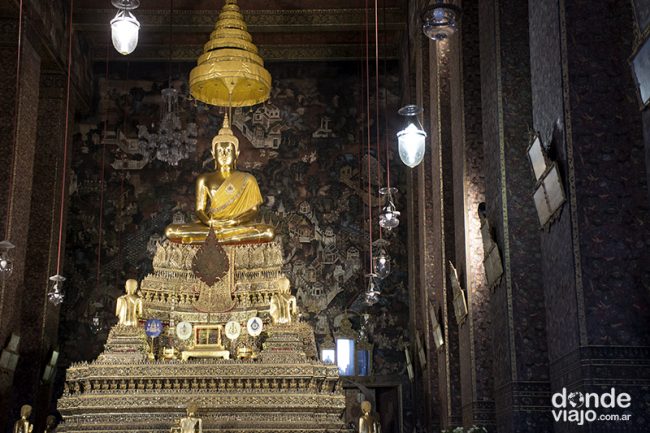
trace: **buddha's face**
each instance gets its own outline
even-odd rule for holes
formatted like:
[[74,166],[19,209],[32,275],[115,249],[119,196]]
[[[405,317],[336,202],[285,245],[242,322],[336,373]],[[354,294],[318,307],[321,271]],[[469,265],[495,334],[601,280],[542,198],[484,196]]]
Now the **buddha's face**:
[[220,142],[215,145],[213,149],[213,156],[215,160],[218,167],[225,167],[223,166],[233,167],[238,156],[235,148],[232,143],[226,142]]

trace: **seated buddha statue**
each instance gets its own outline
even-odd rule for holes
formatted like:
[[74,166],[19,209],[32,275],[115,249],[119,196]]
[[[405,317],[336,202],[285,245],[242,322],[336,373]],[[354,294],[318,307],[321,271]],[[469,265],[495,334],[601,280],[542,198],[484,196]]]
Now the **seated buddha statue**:
[[188,224],[170,224],[164,232],[168,239],[176,243],[195,244],[204,242],[210,229],[214,230],[217,239],[220,243],[231,244],[267,242],[273,240],[275,234],[274,227],[254,221],[258,211],[258,207],[263,201],[256,179],[253,175],[236,170],[236,164],[239,153],[239,141],[234,135],[230,127],[228,117],[226,114],[223,126],[212,142],[212,152],[215,162],[215,171],[200,175],[196,182],[196,193],[195,212],[198,220]]

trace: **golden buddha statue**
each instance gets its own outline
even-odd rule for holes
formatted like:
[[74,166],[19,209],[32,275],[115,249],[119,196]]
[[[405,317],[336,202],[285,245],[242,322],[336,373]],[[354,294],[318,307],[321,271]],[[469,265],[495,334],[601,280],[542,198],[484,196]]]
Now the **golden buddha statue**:
[[377,417],[376,417],[371,414],[372,406],[369,401],[363,401],[361,404],[361,408],[363,415],[359,419],[359,433],[381,433],[381,426]]
[[116,309],[116,313],[115,313],[119,320],[118,324],[126,326],[138,326],[138,316],[141,316],[143,312],[143,301],[139,296],[135,294],[138,284],[136,279],[128,279],[125,284],[125,288],[126,294],[121,296],[117,300]]
[[197,417],[196,416],[197,408],[195,404],[190,404],[187,408],[187,416],[180,420],[180,433],[202,433],[202,419]]
[[290,281],[285,277],[280,277],[277,281],[278,292],[274,293],[271,299],[269,313],[274,324],[278,324],[291,323],[293,317],[297,312],[296,296],[291,295],[290,286]]
[[32,408],[30,405],[22,405],[20,412],[21,418],[15,422],[14,426],[13,433],[31,433],[33,429],[33,424],[30,423],[29,418],[31,416]]
[[46,419],[46,423],[45,432],[43,433],[52,433],[56,431],[57,420],[56,416],[52,415],[49,415]]
[[254,219],[258,212],[258,207],[263,201],[258,184],[253,175],[236,170],[236,162],[239,155],[239,141],[234,135],[230,127],[227,113],[223,126],[212,142],[212,152],[215,162],[215,171],[199,176],[196,182],[196,194],[195,211],[198,221],[187,224],[170,224],[165,231],[166,237],[173,242],[189,244],[203,243],[212,227],[219,242],[227,244],[266,242],[273,240],[275,232],[272,226],[255,222]]

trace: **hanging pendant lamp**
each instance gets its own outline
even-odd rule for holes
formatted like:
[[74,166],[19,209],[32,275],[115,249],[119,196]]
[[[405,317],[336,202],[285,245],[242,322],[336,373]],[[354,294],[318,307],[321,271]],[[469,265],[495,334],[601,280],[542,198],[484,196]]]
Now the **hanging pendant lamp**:
[[119,11],[111,21],[111,34],[114,47],[120,54],[127,55],[133,52],[137,46],[139,37],[140,24],[131,11],[139,7],[139,0],[113,0],[112,3]]
[[400,158],[404,164],[412,168],[420,164],[424,158],[425,148],[425,140],[427,136],[417,116],[424,110],[416,105],[408,105],[399,109],[398,113],[406,118],[406,124],[404,128],[397,133],[399,153]]
[[423,33],[433,41],[439,41],[447,39],[457,31],[462,13],[461,8],[452,4],[448,4],[438,1],[426,9],[422,14],[423,28]]

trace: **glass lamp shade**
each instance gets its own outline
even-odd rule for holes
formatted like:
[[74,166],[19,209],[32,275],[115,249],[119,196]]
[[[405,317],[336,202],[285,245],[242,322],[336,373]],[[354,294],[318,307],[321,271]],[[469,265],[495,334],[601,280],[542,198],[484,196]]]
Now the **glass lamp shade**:
[[448,38],[456,32],[460,18],[462,12],[460,8],[452,4],[436,3],[427,8],[422,15],[423,27],[424,34],[432,40],[437,41],[444,40]]
[[378,255],[373,258],[374,272],[379,279],[384,279],[390,274],[391,270],[391,258],[386,252],[383,248],[380,250]]
[[89,325],[90,329],[93,334],[96,334],[103,330],[103,322],[101,317],[98,312],[94,314],[96,315],[93,316]]
[[53,283],[48,292],[47,295],[49,302],[55,306],[59,306],[63,302],[64,298],[63,282],[67,279],[62,276],[57,274],[49,278]]
[[0,256],[0,275],[5,276],[10,276],[13,270],[13,261],[4,255]]
[[398,113],[407,117],[407,123],[405,127],[397,133],[399,153],[401,159],[404,164],[412,168],[418,165],[423,159],[425,151],[425,140],[427,136],[420,123],[417,116],[423,111],[420,107],[413,105],[408,105],[399,109]]
[[137,46],[139,34],[140,24],[133,14],[127,10],[120,10],[117,14],[111,21],[111,32],[113,45],[118,52],[123,55],[127,55],[133,52]]
[[426,133],[411,122],[406,128],[397,133],[399,150],[399,156],[404,164],[412,168],[418,165],[422,160],[424,156]]
[[383,208],[380,215],[380,219],[379,223],[381,227],[390,230],[397,227],[399,224],[399,218],[400,212],[396,211],[394,205],[390,205]]
[[379,191],[380,195],[386,195],[386,205],[383,207],[379,216],[379,225],[383,228],[390,231],[398,226],[400,222],[399,220],[400,212],[396,210],[392,195],[397,192],[397,188],[391,187],[382,187]]
[[9,251],[15,247],[10,241],[6,240],[0,242],[0,277],[6,277],[10,276],[13,270],[13,261],[9,256]]
[[379,301],[380,291],[375,279],[377,276],[375,273],[366,275],[369,277],[369,282],[365,292],[365,301],[366,305],[371,306],[375,304]]

